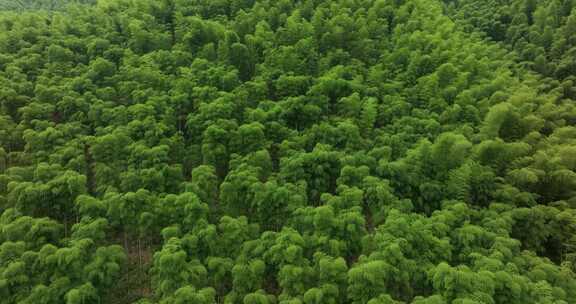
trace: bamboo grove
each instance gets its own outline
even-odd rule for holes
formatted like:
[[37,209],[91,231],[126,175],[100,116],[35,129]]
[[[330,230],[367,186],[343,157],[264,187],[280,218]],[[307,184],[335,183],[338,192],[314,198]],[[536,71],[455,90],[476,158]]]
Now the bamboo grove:
[[45,304],[137,303],[142,304],[349,304],[576,304],[576,0],[148,0],[38,1],[0,1],[0,298],[0,303]]

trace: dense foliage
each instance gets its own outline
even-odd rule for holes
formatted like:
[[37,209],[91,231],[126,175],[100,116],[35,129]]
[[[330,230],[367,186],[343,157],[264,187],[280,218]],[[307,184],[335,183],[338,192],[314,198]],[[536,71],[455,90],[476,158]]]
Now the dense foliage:
[[35,1],[13,1],[22,5],[0,12],[0,298],[2,303],[108,303],[371,304],[576,303],[576,0],[100,0],[92,6],[76,1]]
[[81,4],[94,4],[98,1],[94,0],[0,0],[0,10],[11,10],[15,11],[32,10],[49,10],[47,11],[65,9],[68,5]]
[[576,2],[572,0],[496,0],[487,1],[465,0],[443,0],[448,3],[449,11],[466,27],[470,30],[478,30],[484,33],[491,39],[503,42],[507,48],[516,52],[522,65],[539,73],[554,85],[561,86],[567,96],[576,100],[576,92],[574,88],[576,81],[576,15],[572,12],[576,6]]

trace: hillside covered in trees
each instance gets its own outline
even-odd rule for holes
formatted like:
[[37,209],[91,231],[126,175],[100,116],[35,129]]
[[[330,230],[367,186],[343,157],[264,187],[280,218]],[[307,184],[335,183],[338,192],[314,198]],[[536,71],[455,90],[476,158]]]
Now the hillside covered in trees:
[[0,10],[0,303],[45,304],[153,304],[567,304],[576,303],[576,0],[113,0],[81,1],[1,0]]

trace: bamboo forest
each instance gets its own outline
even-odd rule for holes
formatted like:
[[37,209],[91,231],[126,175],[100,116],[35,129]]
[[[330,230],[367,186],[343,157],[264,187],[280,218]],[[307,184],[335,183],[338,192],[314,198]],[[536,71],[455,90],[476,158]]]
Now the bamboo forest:
[[576,0],[0,0],[0,304],[554,304],[576,304]]

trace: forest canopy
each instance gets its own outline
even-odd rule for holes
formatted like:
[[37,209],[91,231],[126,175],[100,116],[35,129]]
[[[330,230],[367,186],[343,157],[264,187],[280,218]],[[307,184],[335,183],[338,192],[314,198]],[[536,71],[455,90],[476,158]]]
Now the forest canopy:
[[92,1],[36,0],[0,1],[0,303],[34,304],[134,303],[139,304],[569,304],[576,301],[576,0],[104,0]]

